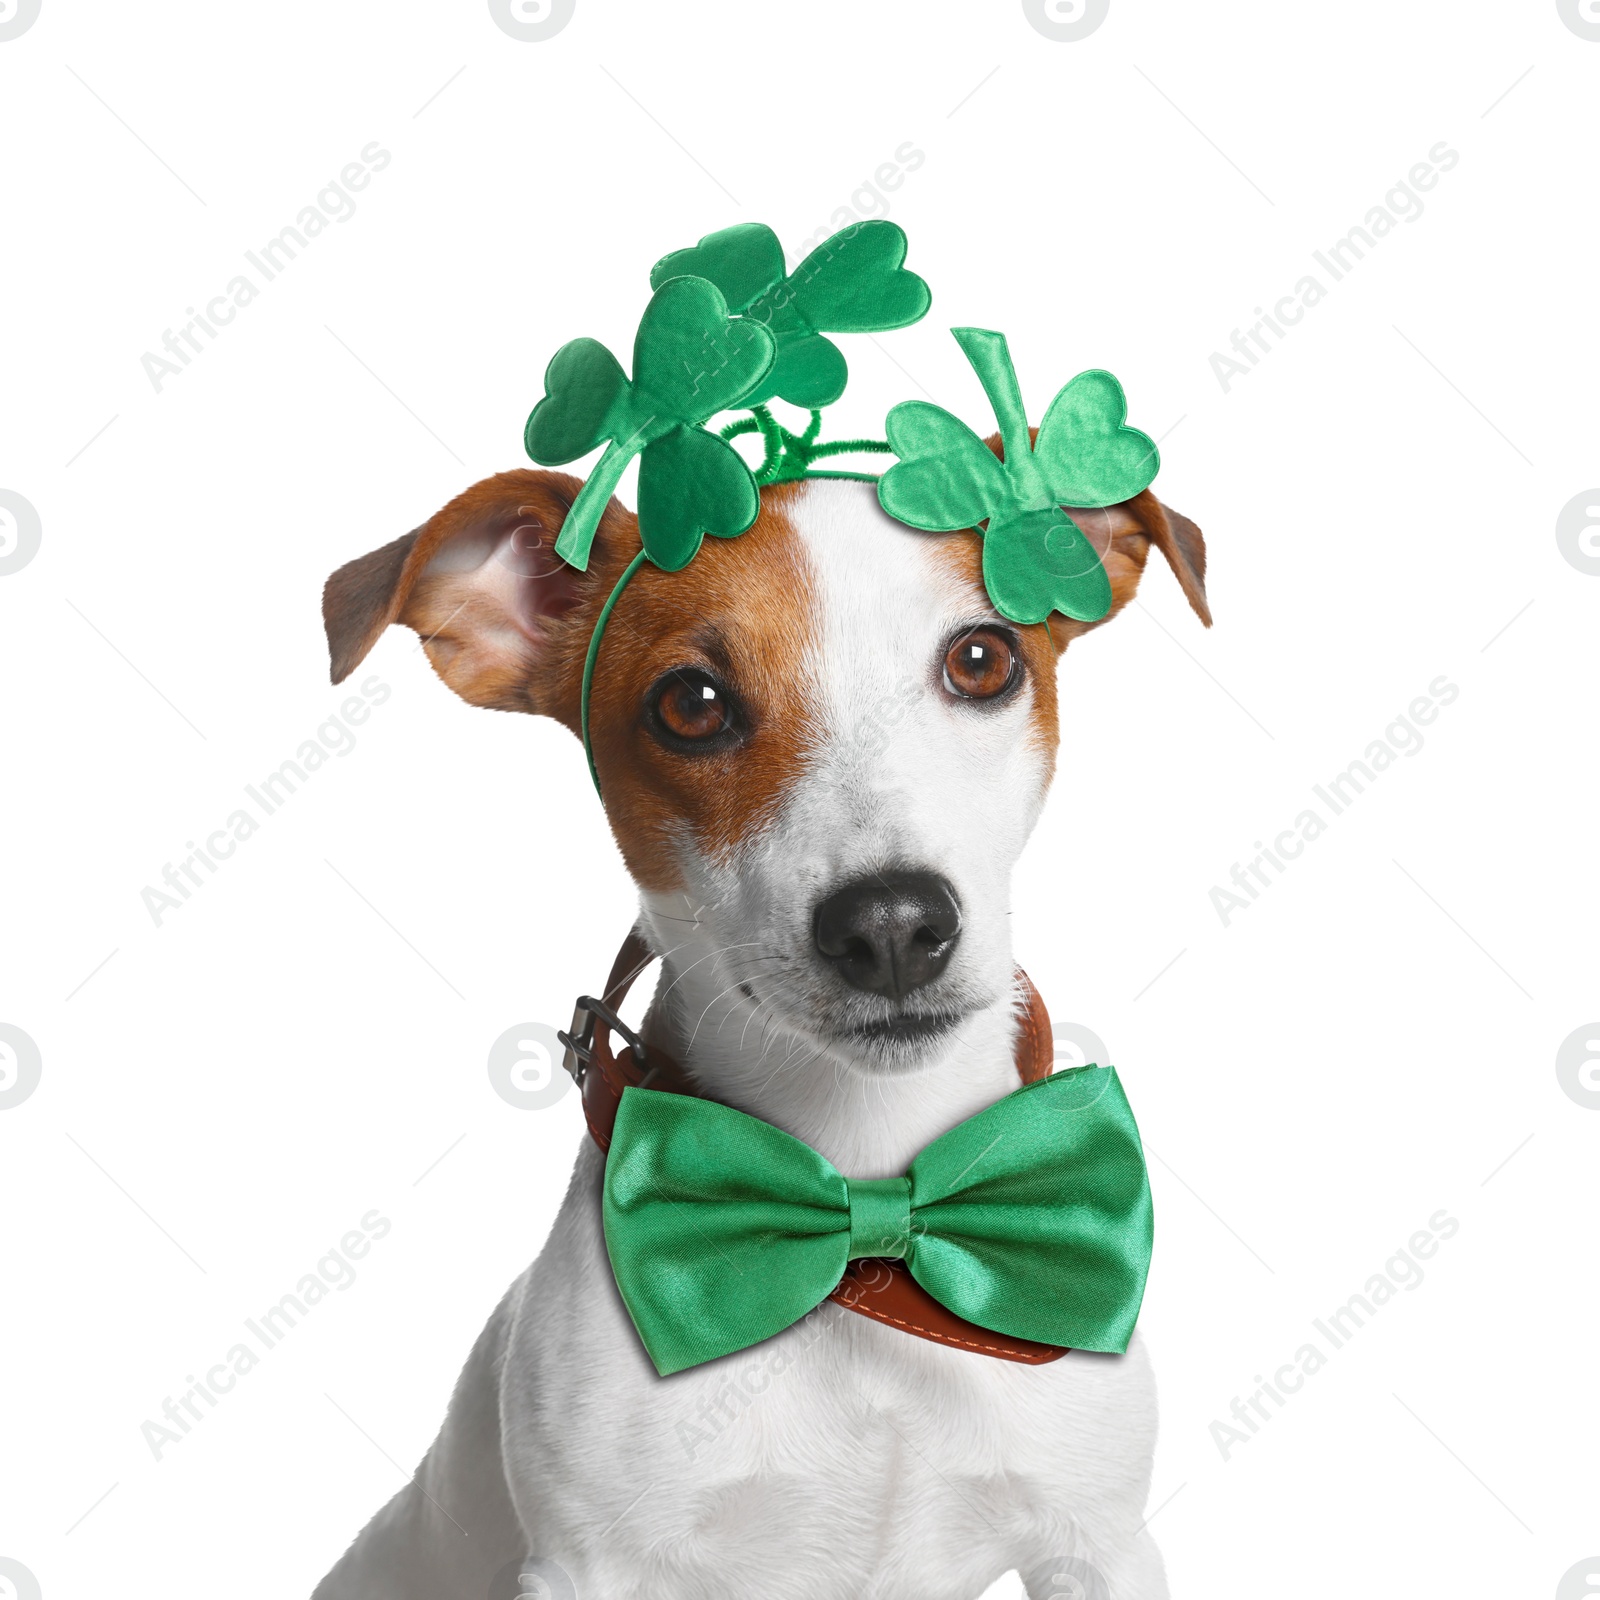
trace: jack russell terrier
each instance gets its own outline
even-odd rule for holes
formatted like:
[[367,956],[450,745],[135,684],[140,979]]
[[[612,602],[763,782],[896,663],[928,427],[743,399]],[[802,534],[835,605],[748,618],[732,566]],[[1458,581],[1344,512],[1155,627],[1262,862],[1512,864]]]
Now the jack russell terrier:
[[[603,1002],[590,1002],[574,1030],[591,1130],[545,1249],[505,1296],[467,1360],[441,1431],[413,1479],[377,1514],[316,1590],[315,1600],[750,1600],[971,1600],[1014,1569],[1033,1600],[1075,1595],[1158,1600],[1167,1593],[1161,1558],[1143,1524],[1157,1423],[1153,1378],[1138,1335],[1121,1356],[989,1338],[927,1299],[873,1301],[870,1272],[781,1334],[664,1379],[656,1373],[614,1279],[602,1230],[603,1145],[620,1090],[649,1058],[676,1066],[656,1082],[750,1114],[806,1144],[851,1181],[896,1178],[931,1141],[1051,1069],[1048,1018],[1011,956],[1008,883],[1052,781],[1058,740],[1057,655],[1095,623],[1012,624],[990,603],[976,531],[929,539],[886,515],[866,482],[809,480],[763,486],[757,520],[743,537],[711,540],[681,572],[642,567],[608,635],[605,670],[594,677],[588,731],[606,812],[642,907]],[[551,716],[578,733],[586,654],[601,607],[641,543],[635,514],[609,501],[585,572],[555,560],[552,549],[581,483],[559,472],[520,470],[483,480],[409,534],[334,572],[324,600],[335,684],[353,672],[391,622],[416,629],[439,676],[472,705]],[[1133,597],[1152,544],[1208,626],[1201,531],[1146,492],[1112,507],[1069,512],[1104,562],[1116,613]],[[641,1035],[613,1056],[608,1039],[623,985],[651,957],[663,966]]]

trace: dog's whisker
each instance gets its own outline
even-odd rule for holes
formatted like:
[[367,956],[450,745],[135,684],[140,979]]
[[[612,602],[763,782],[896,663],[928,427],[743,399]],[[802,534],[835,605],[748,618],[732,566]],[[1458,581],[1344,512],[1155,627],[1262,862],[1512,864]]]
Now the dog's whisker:
[[[764,1008],[766,1002],[758,998],[748,984],[742,981],[734,986],[739,992],[742,999],[747,1002],[749,1014],[746,1019],[741,1035],[739,1048],[742,1054],[744,1040],[751,1022]],[[717,1033],[719,1037],[728,1020],[737,1013],[737,1002],[730,1006],[717,1028]]]
[[[753,1003],[750,1014],[741,1033],[739,1048],[742,1054],[744,1049],[750,1025],[757,1017],[765,1012],[770,1020],[772,1012],[772,1006],[770,1001],[763,997],[755,997],[751,990]],[[763,1040],[766,1035],[766,1025],[764,1022],[763,1033]]]
[[[753,1070],[763,1065],[775,1041],[769,1037],[769,1029],[764,1029],[763,1040],[761,1049],[752,1065]],[[764,1092],[781,1071],[784,1064],[781,1060],[757,1086],[757,1093]]]
[[727,963],[727,970],[731,972],[737,968],[741,968],[765,962],[785,962],[788,958],[776,955],[759,955],[738,958],[736,962]]
[[721,999],[736,992],[740,986],[737,981],[722,990],[707,1003],[693,1029],[685,1049],[685,1055],[692,1048],[701,1026],[712,1007]]
[[714,949],[682,969],[660,993],[658,998],[664,1000],[680,982],[698,967],[731,950],[757,948],[762,941],[748,941],[728,945]]
[[[796,1049],[803,1047],[804,1041],[797,1036],[791,1036],[788,1049],[784,1057],[761,1084],[760,1088],[763,1092],[780,1074],[795,1063]],[[816,1060],[815,1054],[811,1059]]]

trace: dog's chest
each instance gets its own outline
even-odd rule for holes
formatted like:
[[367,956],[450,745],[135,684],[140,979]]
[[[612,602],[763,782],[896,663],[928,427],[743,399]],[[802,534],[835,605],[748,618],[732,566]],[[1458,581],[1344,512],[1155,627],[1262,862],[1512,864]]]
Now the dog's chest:
[[[829,1301],[786,1333],[733,1357],[662,1380],[651,1370],[615,1293],[598,1236],[576,1190],[546,1253],[531,1275],[506,1368],[506,1395],[507,1443],[514,1498],[540,1549],[582,1571],[579,1591],[618,1600],[737,1600],[754,1593],[783,1600],[970,1600],[1018,1562],[1018,1551],[1054,1545],[1119,1521],[1142,1502],[1154,1429],[1152,1389],[1142,1351],[1117,1360],[1077,1354],[1038,1369],[947,1349],[858,1317]],[[572,1350],[584,1351],[583,1382],[572,1382],[564,1368]]]
[[[684,1399],[669,1403],[671,1438],[657,1437],[676,1473],[681,1505],[695,1508],[692,1522],[703,1578],[737,1560],[758,1529],[765,1578],[771,1563],[809,1572],[809,1594],[970,1595],[984,1568],[1003,1570],[1011,1533],[1045,1491],[1042,1471],[1004,1413],[985,1401],[986,1383],[971,1383],[902,1346],[911,1341],[830,1305],[812,1323],[705,1376]],[[817,1551],[826,1551],[827,1578],[819,1582]]]

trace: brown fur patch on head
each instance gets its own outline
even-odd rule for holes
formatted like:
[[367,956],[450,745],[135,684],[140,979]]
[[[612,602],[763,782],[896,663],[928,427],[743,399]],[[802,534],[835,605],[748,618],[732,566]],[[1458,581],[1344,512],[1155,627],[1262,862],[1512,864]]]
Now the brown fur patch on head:
[[[646,889],[678,888],[677,849],[681,843],[723,861],[768,821],[796,778],[815,735],[815,715],[803,681],[804,659],[815,626],[813,582],[789,512],[801,485],[764,487],[758,519],[750,530],[734,540],[707,538],[689,567],[667,574],[646,563],[631,581],[610,617],[597,660],[590,707],[592,744],[608,816],[632,874]],[[744,739],[734,747],[695,755],[669,749],[654,737],[649,726],[648,693],[664,674],[696,666],[725,683],[743,710]]]

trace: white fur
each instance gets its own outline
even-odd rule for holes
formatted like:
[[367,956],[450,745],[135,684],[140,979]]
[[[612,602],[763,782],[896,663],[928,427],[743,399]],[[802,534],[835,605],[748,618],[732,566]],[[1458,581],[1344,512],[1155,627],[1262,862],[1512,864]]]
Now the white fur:
[[[1076,1353],[1038,1369],[934,1345],[826,1304],[797,1327],[751,1350],[664,1380],[655,1375],[613,1286],[600,1227],[601,1156],[586,1141],[564,1206],[542,1256],[513,1289],[475,1354],[430,1459],[318,1590],[318,1600],[416,1600],[485,1595],[484,1568],[526,1554],[560,1563],[582,1600],[971,1600],[1007,1571],[1021,1569],[1032,1598],[1099,1594],[1085,1562],[1118,1600],[1160,1600],[1167,1593],[1159,1555],[1142,1527],[1155,1431],[1154,1383],[1139,1339],[1122,1358]],[[687,894],[645,896],[645,929],[664,962],[651,1033],[711,1094],[798,1135],[852,1177],[897,1175],[929,1140],[1016,1087],[1008,880],[1044,798],[1049,761],[1029,719],[1030,685],[1003,707],[957,704],[939,690],[940,661],[953,632],[986,619],[985,604],[933,557],[931,542],[883,516],[865,484],[810,483],[794,512],[819,600],[806,676],[821,737],[772,824],[731,861],[683,851]],[[842,1026],[882,1016],[887,1003],[848,991],[810,949],[815,903],[844,881],[883,866],[934,869],[955,886],[964,928],[949,967],[918,1000],[968,1012],[964,1022],[917,1060],[840,1041]],[[511,1510],[480,1495],[471,1557],[428,1501],[462,1519],[463,1462],[501,1462]]]

